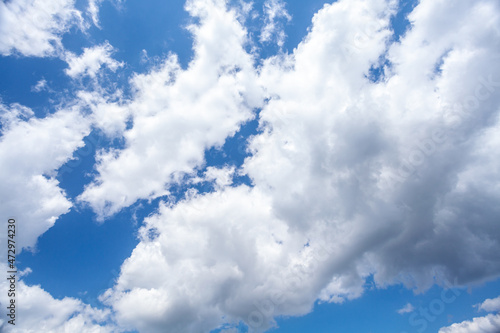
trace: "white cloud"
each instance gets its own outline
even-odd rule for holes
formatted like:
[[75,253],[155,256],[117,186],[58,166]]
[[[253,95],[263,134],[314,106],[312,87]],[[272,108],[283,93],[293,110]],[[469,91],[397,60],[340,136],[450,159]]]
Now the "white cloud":
[[204,175],[204,181],[213,182],[215,183],[215,189],[221,189],[232,184],[233,182],[233,178],[235,171],[235,166],[231,167],[226,167],[222,169],[217,168],[213,167],[208,167]]
[[[137,93],[127,106],[134,118],[134,128],[125,131],[126,149],[100,153],[97,179],[81,196],[103,218],[142,198],[153,198],[168,194],[168,185],[203,164],[203,149],[220,144],[251,116],[239,94],[254,88],[253,79],[264,89],[257,91],[254,105],[259,105],[261,90],[268,99],[260,113],[260,133],[250,139],[251,157],[247,158],[242,169],[251,179],[254,187],[230,187],[226,171],[212,169],[215,179],[224,180],[216,192],[200,196],[190,191],[186,199],[176,205],[163,204],[141,230],[141,242],[123,265],[117,284],[103,295],[103,300],[115,310],[119,324],[146,332],[176,331],[191,332],[208,331],[226,322],[237,323],[242,320],[257,331],[274,326],[274,316],[308,314],[317,300],[340,303],[363,295],[366,277],[373,275],[377,286],[402,283],[421,292],[437,282],[454,281],[462,285],[500,276],[500,229],[498,225],[500,191],[497,152],[500,147],[500,66],[498,60],[500,22],[498,2],[490,0],[460,2],[422,0],[410,16],[412,28],[398,43],[390,44],[390,18],[395,12],[395,1],[341,0],[323,8],[314,16],[312,30],[292,54],[273,57],[256,70],[242,47],[246,33],[222,1],[190,1],[187,6],[192,15],[201,17],[201,26],[192,28],[195,36],[195,61],[183,72],[171,55],[159,69],[133,78]],[[368,79],[370,68],[378,66],[385,55],[392,64],[376,84]]]
[[[72,206],[55,177],[58,169],[71,159],[74,151],[84,145],[83,138],[90,133],[90,121],[79,112],[80,107],[77,102],[73,107],[58,110],[54,113],[43,118],[36,118],[32,110],[19,104],[7,106],[0,104],[0,110],[2,126],[2,135],[0,139],[0,180],[3,185],[0,191],[0,210],[3,215],[2,229],[7,230],[7,218],[13,217],[16,221],[16,255],[25,249],[35,247],[38,237],[52,227],[60,215],[67,213]],[[8,333],[21,333],[50,332],[54,333],[75,332],[103,333],[120,331],[109,324],[112,320],[109,310],[97,310],[73,298],[55,299],[39,286],[28,286],[22,281],[16,280],[16,326],[9,325],[5,310],[0,315],[0,331]],[[8,297],[9,281],[4,278],[0,283],[0,303],[4,305],[10,302]],[[1,233],[0,248],[2,263],[6,263],[6,233]],[[31,273],[30,267],[18,273],[17,279]],[[4,272],[8,271],[6,264],[0,264],[0,269]]]
[[0,2],[0,54],[5,55],[9,55],[18,53],[27,56],[35,56],[39,57],[59,55],[63,49],[61,41],[62,35],[74,26],[84,29],[84,23],[80,12],[74,8],[74,0],[13,0]]
[[[500,314],[490,314],[483,317],[477,317],[470,321],[465,321],[461,323],[457,323],[445,328],[440,329],[439,333],[495,333],[500,331]],[[477,305],[478,309],[489,312],[500,312],[500,297],[493,299],[487,299],[482,303]]]
[[44,79],[42,79],[38,81],[31,89],[32,92],[36,92],[38,93],[44,90],[47,90],[48,88],[47,81]]
[[[316,13],[311,32],[291,57],[271,59],[260,72],[272,101],[260,112],[264,133],[252,139],[250,148],[255,154],[245,162],[245,169],[258,187],[269,190],[275,213],[293,228],[310,231],[318,220],[328,220],[333,226],[351,229],[351,251],[359,251],[358,258],[367,257],[376,281],[381,284],[405,281],[408,287],[428,288],[436,277],[458,278],[460,283],[500,274],[500,265],[490,265],[490,255],[500,246],[494,220],[499,213],[493,205],[481,205],[480,202],[495,202],[500,194],[495,186],[486,179],[500,179],[492,155],[498,144],[497,123],[499,96],[480,84],[489,77],[496,81],[489,89],[499,90],[500,72],[496,44],[488,41],[499,25],[497,4],[491,1],[461,3],[445,30],[440,23],[440,35],[426,30],[442,16],[419,17],[418,13],[448,12],[449,1],[433,2],[422,1],[411,17],[414,21],[412,29],[401,42],[390,47],[388,53],[394,65],[387,77],[376,85],[364,77],[386,51],[387,28],[360,35],[369,26],[383,27],[391,7],[381,1],[356,3],[340,1]],[[463,102],[465,97],[475,102],[477,88],[483,94],[474,115],[459,125],[450,122],[444,106]],[[452,50],[444,60],[441,76],[430,75],[443,54],[435,49]],[[403,174],[407,162],[416,165],[414,175]],[[446,143],[442,139],[437,129],[447,134]],[[486,20],[490,25],[478,27],[480,20]],[[485,191],[478,199],[477,191],[484,186]],[[456,24],[464,31],[459,39]],[[413,52],[423,52],[415,57]]]
[[97,170],[99,174],[95,182],[88,186],[80,197],[81,201],[88,202],[101,219],[109,216],[141,199],[150,199],[169,194],[168,185],[180,181],[184,174],[191,173],[204,162],[204,149],[213,146],[221,146],[227,137],[233,135],[242,123],[253,117],[252,110],[260,101],[257,90],[252,57],[244,51],[243,45],[246,41],[246,33],[237,20],[236,13],[226,11],[224,1],[190,1],[185,5],[191,15],[200,18],[201,24],[190,26],[195,42],[195,57],[186,71],[181,69],[175,56],[169,56],[162,65],[147,74],[135,75],[131,81],[135,91],[132,99],[121,107],[124,114],[131,114],[134,126],[123,133],[126,144],[125,150],[101,151],[97,157]]
[[[88,0],[87,13],[87,15],[91,17],[89,18],[93,21],[92,22],[97,28],[101,29],[99,18],[99,13],[100,7],[104,0]],[[123,0],[110,0],[113,5],[118,9],[120,9],[122,4]]]
[[286,36],[280,19],[288,22],[292,19],[290,15],[287,11],[285,2],[281,0],[267,0],[264,4],[264,12],[265,16],[264,23],[265,23],[261,30],[260,39],[261,42],[271,42],[274,38],[279,47],[283,46]]
[[[55,171],[69,160],[76,149],[83,146],[83,139],[89,132],[90,123],[79,113],[78,108],[62,109],[42,119],[33,117],[33,112],[29,109],[16,104],[9,107],[1,105],[4,113],[2,124],[3,128],[0,140],[0,180],[3,185],[0,191],[0,210],[7,216],[16,218],[19,228],[24,230],[17,235],[16,242],[19,251],[24,247],[33,247],[38,237],[51,227],[60,215],[66,213],[72,205],[59,185],[55,177]],[[3,232],[0,240],[1,252],[5,252],[5,236]]]
[[18,103],[13,103],[8,107],[0,103],[0,120],[2,127],[2,133],[5,133],[9,129],[17,124],[21,120],[27,120],[33,116],[34,112],[29,108]]
[[103,44],[84,49],[84,51],[80,56],[67,52],[65,57],[69,67],[64,71],[67,75],[73,78],[78,78],[86,76],[93,78],[96,76],[99,71],[104,65],[113,72],[119,68],[124,66],[124,63],[114,60],[111,56],[114,50],[112,46],[107,42]]
[[94,125],[101,130],[108,136],[112,138],[120,137],[126,128],[127,122],[131,116],[131,112],[124,104],[122,92],[119,90],[112,94],[110,94],[98,88],[99,89],[88,91],[78,91],[77,94],[78,98],[83,105],[89,107],[92,112],[89,118],[91,118]]
[[363,284],[364,279],[359,277],[357,273],[345,274],[336,274],[326,286],[321,291],[318,297],[319,300],[324,302],[341,304],[348,300],[352,300],[358,298],[362,295],[364,291]]
[[398,314],[405,314],[413,312],[415,310],[414,306],[410,303],[407,303],[404,307],[398,310],[397,311]]
[[103,0],[89,0],[87,11],[91,18],[93,23],[95,26],[100,28],[99,19],[99,7]]
[[[72,298],[66,297],[60,300],[54,298],[39,286],[28,286],[22,281],[16,281],[16,298],[7,298],[7,291],[9,288],[9,280],[3,278],[0,287],[1,292],[0,299],[2,304],[10,304],[10,299],[15,299],[16,311],[15,327],[7,322],[12,319],[5,316],[5,310],[1,313],[0,331],[7,333],[31,333],[38,332],[63,333],[70,332],[103,333],[118,332],[118,330],[108,322],[112,321],[109,309],[105,310],[96,309],[84,304],[79,300]],[[6,266],[1,264],[2,271],[7,271]]]
[[481,310],[489,312],[495,312],[500,311],[500,296],[494,299],[486,299],[483,303],[478,306],[478,309]]
[[[83,137],[88,134],[90,123],[83,118],[76,108],[58,111],[42,119],[35,118],[32,110],[18,104],[7,106],[0,104],[2,127],[2,135],[0,139],[0,180],[3,184],[0,190],[0,210],[3,215],[2,229],[7,230],[7,218],[16,218],[16,227],[15,242],[17,256],[25,248],[33,248],[39,236],[53,226],[59,216],[68,212],[72,205],[54,177],[56,170],[70,159],[76,149],[83,146]],[[16,326],[10,325],[2,310],[0,325],[0,331],[12,333],[51,332],[111,332],[90,323],[103,313],[85,306],[74,299],[55,300],[38,286],[28,287],[21,281],[16,281],[17,319]],[[0,257],[3,263],[7,263],[7,233],[1,233],[0,242]],[[0,282],[0,304],[8,304],[8,280],[4,279]],[[32,269],[26,268],[17,275],[21,277],[30,273]],[[1,271],[8,272],[6,264],[0,264]]]
[[[140,231],[142,241],[122,266],[120,276],[115,287],[104,294],[103,300],[115,310],[118,322],[128,328],[134,327],[145,332],[207,332],[223,323],[223,317],[232,322],[242,318],[246,320],[255,309],[253,303],[266,302],[273,292],[281,292],[291,296],[282,306],[297,313],[296,304],[305,297],[310,302],[314,298],[306,288],[294,288],[292,284],[284,284],[281,278],[294,275],[287,263],[293,259],[297,265],[302,258],[298,255],[304,245],[286,233],[286,225],[271,215],[268,198],[244,185],[237,188],[229,187],[217,192],[202,196],[196,195],[173,207],[162,205],[157,214],[147,219],[146,224]],[[272,314],[263,321],[256,328],[271,327]],[[302,253],[303,260],[307,260],[311,254]],[[307,306],[299,312],[305,313],[309,310]],[[295,252],[295,259],[290,255]]]
[[442,328],[439,331],[439,333],[496,333],[500,331],[500,315],[493,315],[491,314],[487,316],[475,318],[471,321],[465,321],[461,323],[451,325],[450,327]]

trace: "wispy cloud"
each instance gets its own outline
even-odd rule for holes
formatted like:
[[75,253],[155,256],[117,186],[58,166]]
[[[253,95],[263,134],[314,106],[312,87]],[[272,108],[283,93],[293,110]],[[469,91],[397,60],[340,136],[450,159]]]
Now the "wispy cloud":
[[292,18],[286,9],[286,4],[281,0],[267,0],[264,4],[264,24],[261,30],[260,39],[261,42],[268,42],[275,41],[280,48],[285,43],[286,36],[283,25],[283,21],[289,22]]
[[407,303],[404,307],[398,310],[397,311],[398,314],[405,314],[413,312],[415,310],[414,306],[410,303]]
[[99,19],[99,7],[101,4],[103,0],[89,0],[88,5],[87,12],[90,16],[94,25],[99,28],[100,28]]
[[44,90],[48,89],[47,81],[44,79],[40,79],[31,89],[31,91],[39,93],[40,92]]

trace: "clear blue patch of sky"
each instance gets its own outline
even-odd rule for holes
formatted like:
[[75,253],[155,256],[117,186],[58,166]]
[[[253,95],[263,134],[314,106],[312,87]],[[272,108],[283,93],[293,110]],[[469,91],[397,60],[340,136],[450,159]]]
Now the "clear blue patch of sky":
[[[490,282],[467,289],[461,288],[444,289],[436,286],[421,294],[417,294],[401,285],[396,285],[383,289],[373,287],[372,278],[368,278],[365,292],[362,297],[339,304],[331,303],[316,303],[312,312],[300,317],[281,317],[277,319],[278,327],[268,331],[274,333],[301,333],[305,332],[326,333],[344,333],[348,332],[365,333],[433,333],[444,327],[467,320],[471,320],[476,317],[485,316],[486,312],[478,312],[475,305],[481,303],[488,298],[493,298],[500,293],[500,280]],[[415,308],[413,312],[400,314],[396,312],[404,307],[409,303]],[[237,332],[243,333],[248,331],[247,327],[240,325]],[[219,333],[221,329],[212,331],[212,333]],[[258,311],[257,305],[254,310]]]
[[[67,296],[80,298],[93,306],[102,307],[97,297],[108,288],[112,287],[119,273],[121,264],[129,257],[139,241],[137,237],[137,231],[145,216],[156,209],[148,206],[146,210],[143,204],[133,205],[102,223],[97,222],[95,214],[88,208],[76,202],[70,212],[59,217],[54,226],[39,237],[35,252],[23,251],[18,257],[19,269],[31,268],[33,272],[23,278],[27,284],[39,284],[48,292],[56,298]],[[86,145],[73,153],[74,158],[59,169],[57,179],[70,200],[75,202],[78,195],[82,193],[84,186],[90,183],[95,172],[95,153],[99,149],[110,145],[110,141],[100,136],[99,132],[94,131],[84,139]]]
[[192,34],[184,28],[191,23],[191,19],[184,9],[184,1],[153,1],[127,0],[118,8],[109,1],[104,1],[101,6],[100,13],[100,20],[101,30],[95,27],[91,28],[91,38],[93,43],[100,43],[107,41],[117,49],[116,58],[125,62],[134,71],[139,71],[145,67],[141,61],[143,55],[142,50],[146,50],[149,57],[164,57],[170,53],[178,54],[182,67],[186,68],[193,55],[192,46]]
[[[51,99],[57,98],[63,94],[61,92],[67,91],[69,80],[64,71],[66,64],[59,59],[55,58],[38,58],[14,56],[8,56],[4,57],[0,57],[0,98],[4,105],[8,105],[12,103],[18,103],[26,106],[32,108],[37,117],[43,117],[50,113],[54,112],[53,103]],[[45,79],[49,88],[60,93],[51,93],[45,90],[40,92],[35,92],[31,89],[42,79]]]
[[69,161],[58,170],[57,179],[60,183],[60,187],[64,189],[67,195],[71,198],[75,198],[84,191],[84,186],[92,181],[92,176],[97,174],[94,167],[96,161],[95,157],[97,151],[103,147],[103,143],[106,140],[94,130],[86,137],[84,139],[85,146],[75,151],[71,160]]
[[71,212],[60,217],[55,226],[51,228],[39,238],[36,253],[24,251],[18,257],[18,266],[21,270],[29,266],[34,271],[22,279],[27,283],[32,284],[39,284],[48,292],[56,298],[62,298],[66,296],[81,298],[93,306],[102,307],[96,298],[114,284],[114,280],[118,277],[120,267],[124,260],[130,256],[138,241],[136,235],[137,225],[130,217],[130,209],[125,210],[103,224],[96,223],[93,213],[88,210],[71,209]]
[[[385,289],[375,289],[367,290],[362,297],[340,304],[316,303],[314,311],[306,316],[293,318],[281,318],[277,320],[279,328],[269,331],[275,333],[296,333],[309,331],[317,333],[342,333],[346,332],[369,333],[412,333],[437,332],[440,328],[448,326],[454,323],[486,315],[483,311],[479,313],[473,306],[499,294],[500,281],[496,280],[474,288],[470,290],[454,288],[446,290],[436,286],[422,294],[415,295],[412,291],[400,285],[392,286]],[[400,314],[396,312],[408,303],[412,304],[416,310],[412,313]]]

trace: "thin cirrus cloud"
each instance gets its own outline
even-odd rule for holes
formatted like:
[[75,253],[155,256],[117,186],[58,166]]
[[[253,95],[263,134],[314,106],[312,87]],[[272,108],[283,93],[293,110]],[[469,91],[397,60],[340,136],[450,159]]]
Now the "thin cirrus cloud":
[[87,10],[88,15],[91,17],[93,23],[96,27],[100,28],[99,15],[99,7],[103,0],[89,0]]
[[[26,310],[31,318],[45,318],[46,313],[65,309],[45,327],[56,332],[73,327],[75,331],[208,332],[224,325],[229,331],[242,322],[258,333],[275,326],[277,316],[299,316],[311,312],[316,302],[344,303],[364,295],[366,279],[371,277],[379,288],[399,283],[420,293],[435,285],[469,285],[494,279],[500,275],[499,179],[497,153],[500,147],[500,54],[500,5],[495,1],[421,0],[408,17],[412,27],[395,43],[390,22],[399,9],[397,0],[342,0],[326,5],[315,14],[308,34],[290,55],[282,52],[259,63],[256,54],[247,51],[251,41],[240,10],[221,0],[189,0],[185,7],[195,23],[189,26],[194,42],[194,58],[184,70],[173,53],[148,72],[131,76],[132,94],[127,98],[94,85],[77,93],[77,104],[40,120],[20,105],[3,106],[1,159],[13,162],[2,166],[4,175],[20,172],[20,178],[32,180],[19,190],[31,195],[25,202],[14,195],[1,210],[18,212],[32,229],[21,243],[27,248],[72,206],[54,178],[55,171],[67,162],[93,126],[109,137],[123,139],[123,147],[102,149],[96,154],[96,176],[78,197],[77,203],[88,205],[102,221],[139,201],[166,198],[172,185],[212,181],[216,184],[209,194],[191,190],[175,204],[165,199],[139,229],[139,244],[124,263],[114,285],[99,296],[106,309],[97,310],[75,299],[56,300],[37,286],[19,286],[33,297],[26,299]],[[242,166],[208,167],[201,179],[197,174],[205,165],[204,152],[211,147],[219,147],[251,119],[259,120],[259,132],[248,138],[248,155]],[[96,77],[104,65],[119,72],[121,63],[112,58],[113,47],[108,43],[84,50],[81,56],[69,56],[67,75]],[[50,24],[40,26],[48,42],[35,48],[16,48],[4,37],[0,52],[42,56],[55,52],[62,30],[53,30]],[[492,314],[440,329],[440,333],[498,331],[498,315]],[[267,1],[269,32],[280,35],[274,18],[289,19],[281,1]],[[250,184],[234,185],[231,178],[236,174],[249,176]],[[497,309],[495,300],[488,300],[480,307],[485,310]],[[13,11],[13,5],[2,4],[2,16]],[[32,156],[38,156],[36,165],[21,163]],[[28,321],[20,332],[31,330],[36,321]],[[23,181],[5,177],[12,188]],[[13,149],[22,136],[23,149]],[[86,107],[92,112],[83,116],[79,109]],[[398,312],[412,312],[410,303]],[[36,150],[30,150],[34,141],[40,144]],[[8,36],[28,35],[10,32]]]
[[273,40],[281,47],[284,43],[286,35],[282,26],[284,21],[289,22],[292,18],[286,9],[286,4],[281,0],[269,0],[264,3],[264,14],[265,12],[264,24],[261,30],[260,39],[261,42],[270,42]]
[[[102,29],[100,22],[99,15],[100,7],[104,1],[105,0],[88,0],[88,3],[86,11],[87,15],[89,16],[91,20],[93,25],[100,29]],[[122,2],[124,2],[124,0],[110,0],[111,3],[117,8],[121,8]]]
[[414,306],[410,303],[408,303],[402,308],[398,310],[397,311],[398,314],[404,314],[413,312],[415,310]]

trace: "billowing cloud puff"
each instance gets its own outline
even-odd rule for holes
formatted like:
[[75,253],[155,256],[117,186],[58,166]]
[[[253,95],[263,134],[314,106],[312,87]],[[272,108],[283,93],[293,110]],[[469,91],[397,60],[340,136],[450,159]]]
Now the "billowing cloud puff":
[[481,310],[489,312],[496,312],[494,311],[500,312],[500,295],[499,297],[492,299],[486,299],[483,303],[478,306],[479,310]]
[[[43,118],[34,117],[32,111],[28,108],[16,104],[9,106],[0,105],[0,110],[2,114],[2,135],[0,139],[0,178],[3,185],[0,191],[0,211],[4,214],[10,214],[2,216],[3,226],[7,223],[7,218],[13,217],[17,220],[18,228],[24,230],[16,236],[17,249],[35,246],[37,238],[50,228],[55,222],[59,216],[68,212],[72,204],[67,198],[55,177],[58,169],[71,159],[74,151],[84,145],[83,138],[90,133],[90,122],[83,117],[79,110],[78,105],[60,110]],[[5,240],[6,234],[2,232],[0,240],[1,251],[4,253],[6,246]]]
[[[293,53],[271,57],[256,69],[244,50],[245,30],[221,1],[190,1],[187,8],[202,21],[194,29],[196,58],[186,71],[179,69],[174,57],[169,57],[160,69],[133,79],[138,92],[127,107],[134,120],[133,128],[125,131],[126,149],[100,153],[97,179],[81,196],[103,218],[142,198],[153,198],[168,194],[168,185],[201,164],[203,148],[220,144],[251,116],[248,108],[265,99],[259,114],[260,132],[249,140],[250,155],[240,170],[251,178],[252,186],[230,186],[227,169],[208,171],[220,180],[215,192],[201,195],[191,191],[179,204],[162,204],[158,212],[146,220],[141,232],[141,242],[123,265],[118,283],[101,297],[115,311],[119,324],[147,332],[199,332],[242,321],[258,332],[274,326],[274,316],[306,314],[317,300],[340,303],[363,295],[365,279],[372,275],[378,287],[401,283],[420,292],[448,280],[464,285],[500,276],[499,186],[500,177],[496,153],[500,147],[500,125],[499,4],[492,0],[468,1],[421,1],[410,15],[411,29],[397,43],[391,40],[390,20],[397,10],[395,1],[342,0],[326,6],[315,15],[309,34]],[[254,104],[245,102],[249,92],[257,92]],[[192,73],[204,73],[190,80]]]
[[66,60],[69,66],[65,71],[67,75],[73,78],[88,76],[92,78],[98,73],[102,66],[105,66],[112,71],[115,71],[124,65],[124,63],[114,60],[111,56],[114,50],[112,46],[107,42],[101,45],[89,48],[85,48],[82,55],[78,56],[69,52],[66,55]]
[[[110,325],[109,323],[111,315],[109,310],[100,310],[84,304],[79,300],[67,297],[60,300],[54,298],[39,286],[28,286],[22,281],[15,281],[15,292],[22,297],[16,298],[7,298],[7,293],[10,287],[10,283],[9,279],[2,279],[0,286],[1,293],[0,300],[3,309],[8,307],[11,299],[16,300],[15,304],[15,317],[4,316],[6,311],[2,311],[2,316],[3,324],[0,320],[0,329],[2,332],[15,333],[31,333],[40,332],[63,333],[70,332],[103,333],[120,332],[117,328]],[[6,265],[0,265],[3,272],[7,271]],[[13,324],[8,322],[14,319]]]
[[494,315],[490,314],[490,315],[483,317],[475,318],[471,321],[465,321],[461,323],[452,325],[448,327],[440,329],[438,333],[495,333],[500,331],[500,315]]
[[[223,1],[190,1],[185,5],[191,15],[200,19],[201,24],[189,26],[195,38],[194,59],[186,70],[180,68],[176,56],[171,55],[160,66],[149,73],[134,76],[131,81],[135,91],[132,99],[120,106],[121,115],[131,115],[133,126],[123,133],[126,148],[122,150],[101,151],[98,156],[97,170],[99,174],[95,182],[89,185],[78,199],[89,204],[101,218],[109,216],[141,199],[150,199],[166,195],[170,184],[175,183],[204,163],[204,150],[210,147],[223,145],[226,137],[234,135],[242,123],[254,117],[252,110],[260,101],[259,89],[256,83],[252,56],[245,52],[246,32],[240,24],[234,11],[227,11]],[[116,128],[124,128],[125,116]]]
[[[290,57],[270,60],[263,68],[261,76],[271,99],[260,115],[264,133],[255,137],[249,146],[254,155],[246,161],[244,168],[257,186],[267,190],[273,199],[273,211],[293,228],[306,231],[314,227],[318,221],[327,220],[334,226],[348,227],[355,236],[349,247],[368,257],[377,283],[401,282],[424,289],[433,283],[433,277],[437,275],[464,283],[497,275],[499,257],[495,255],[500,233],[495,220],[499,212],[494,202],[498,199],[498,170],[493,153],[498,144],[498,115],[500,75],[497,59],[498,34],[491,40],[499,25],[497,4],[489,0],[452,6],[457,17],[438,34],[425,30],[440,18],[436,13],[447,12],[446,2],[434,3],[423,1],[410,16],[412,28],[401,42],[386,47],[388,31],[381,20],[390,8],[384,1],[357,4],[341,1],[323,9],[315,17],[311,33]],[[368,79],[370,68],[378,66],[384,54],[392,65],[385,69],[385,75],[376,84]],[[488,21],[489,25],[478,25],[481,20]],[[465,32],[457,34],[458,26]]]
[[[121,324],[150,332],[205,332],[217,327],[223,319],[234,320],[248,316],[252,311],[252,302],[258,298],[267,299],[271,290],[281,288],[281,279],[274,274],[285,265],[287,258],[281,244],[291,238],[286,233],[286,225],[272,217],[267,197],[245,186],[237,188],[229,187],[206,196],[196,196],[173,207],[163,205],[157,214],[146,221],[147,226],[141,229],[141,243],[123,265],[121,275],[115,287],[104,294],[103,301],[113,307]],[[295,243],[285,246],[289,248],[303,245]]]
[[14,53],[26,56],[35,56],[39,57],[60,55],[63,49],[61,41],[63,35],[74,25],[84,30],[84,24],[81,12],[74,8],[75,0],[13,0],[0,2],[0,54],[5,55],[10,55]]
[[[464,322],[451,325],[451,326],[440,329],[439,333],[494,333],[500,331],[500,314],[490,314],[483,317],[477,317],[470,321],[464,321]],[[478,309],[483,311],[492,312],[500,312],[500,297],[498,297],[494,299],[486,299],[483,303],[478,305]]]

